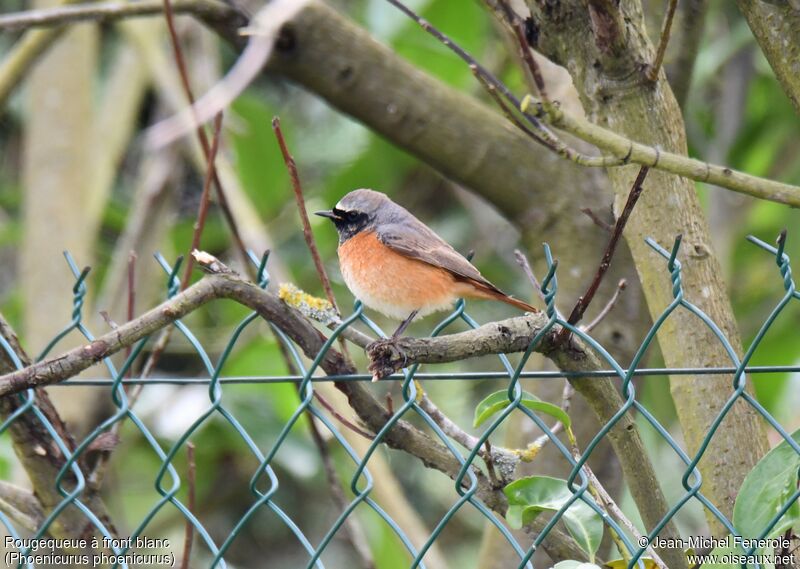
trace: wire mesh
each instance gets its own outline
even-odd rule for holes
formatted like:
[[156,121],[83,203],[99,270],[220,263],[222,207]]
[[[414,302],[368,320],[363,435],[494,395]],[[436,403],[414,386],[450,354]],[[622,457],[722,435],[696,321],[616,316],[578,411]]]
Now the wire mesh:
[[[645,544],[638,543],[593,500],[583,466],[616,423],[632,409],[666,442],[685,466],[679,478],[684,492],[647,536],[650,543],[689,502],[699,502],[734,536],[742,537],[732,522],[702,492],[703,481],[697,467],[718,427],[737,400],[747,402],[799,456],[800,446],[777,421],[745,388],[746,374],[799,371],[797,366],[750,366],[750,361],[773,323],[793,300],[800,300],[782,239],[776,248],[750,236],[749,241],[774,256],[785,292],[769,315],[741,359],[723,332],[705,313],[684,297],[679,259],[680,237],[668,251],[648,238],[647,244],[665,260],[665,276],[671,279],[673,300],[647,332],[630,365],[624,369],[603,346],[581,329],[562,320],[554,306],[559,282],[549,246],[544,245],[548,271],[540,286],[546,302],[548,323],[534,338],[515,366],[506,355],[498,355],[503,372],[420,373],[416,364],[387,379],[400,381],[403,403],[395,410],[364,453],[359,454],[314,400],[315,383],[322,381],[364,381],[371,376],[360,374],[326,377],[315,374],[326,354],[345,329],[358,321],[383,338],[385,333],[365,315],[360,301],[355,303],[353,312],[330,334],[315,359],[308,364],[291,340],[276,326],[269,324],[298,372],[284,376],[228,377],[221,375],[243,332],[259,318],[256,312],[249,313],[235,328],[216,363],[184,322],[175,321],[173,330],[189,342],[210,378],[150,378],[141,381],[126,375],[148,341],[148,337],[137,342],[118,369],[109,358],[102,360],[110,376],[104,380],[70,380],[59,385],[109,385],[114,412],[72,449],[47,418],[33,389],[20,394],[14,412],[5,417],[0,429],[7,437],[10,427],[26,413],[46,431],[65,458],[55,481],[55,489],[62,498],[29,535],[34,539],[48,536],[51,526],[67,508],[77,508],[86,519],[90,533],[114,540],[114,531],[86,504],[87,480],[79,461],[95,441],[116,424],[127,420],[161,463],[153,484],[159,497],[129,535],[135,540],[164,508],[171,508],[190,524],[209,552],[209,567],[227,567],[225,555],[259,512],[268,511],[288,529],[296,541],[293,545],[306,553],[305,568],[325,568],[325,554],[335,536],[358,508],[369,508],[397,537],[407,551],[409,568],[425,567],[425,556],[457,513],[463,510],[481,517],[496,528],[519,559],[518,568],[532,568],[531,557],[574,502],[580,501],[599,514],[620,537],[629,557],[628,567],[644,567]],[[476,459],[481,448],[515,410],[524,414],[545,434],[571,468],[567,483],[571,496],[530,542],[522,543],[499,517],[477,497]],[[524,395],[519,382],[524,378],[544,379],[575,376],[569,373],[523,370],[536,345],[556,326],[564,326],[594,349],[608,365],[608,370],[579,374],[584,377],[616,377],[625,404],[600,429],[577,459],[542,418],[520,402]],[[434,525],[427,540],[419,546],[371,495],[376,483],[368,467],[369,460],[384,443],[388,432],[403,418],[421,419],[461,466],[454,481],[455,501]],[[354,471],[349,484],[349,501],[316,545],[279,502],[280,480],[272,463],[296,424],[308,413],[316,417],[353,463]],[[218,418],[238,435],[258,465],[249,479],[250,505],[223,539],[216,539],[178,495],[185,485],[175,465],[176,457],[199,428]],[[730,396],[710,427],[698,451],[690,456],[652,413],[638,400],[632,379],[637,375],[674,375],[683,373],[712,375],[727,374],[732,377]],[[418,402],[418,381],[474,379],[503,382],[507,390],[507,406],[489,423],[470,452],[462,452]],[[665,321],[677,310],[685,310],[696,316],[725,348],[732,365],[728,367],[704,369],[641,368],[640,363]],[[131,406],[126,386],[137,383],[203,384],[208,386],[208,408],[168,447],[161,443]],[[224,384],[296,382],[301,400],[270,447],[264,450],[223,401]],[[36,360],[45,359],[65,336],[75,330],[91,342],[94,337],[82,320],[88,270],[80,271],[70,256],[65,256],[74,276],[72,320],[49,343]],[[455,309],[434,328],[432,336],[439,335],[458,320],[475,329],[480,325],[466,313],[464,300],[458,302]],[[757,537],[766,537],[800,496],[800,488],[790,495]],[[172,268],[160,254],[157,259],[167,276],[167,299],[179,292],[178,263]],[[264,289],[269,281],[266,256],[251,259],[257,268],[258,285]],[[126,556],[132,544],[112,542],[111,551],[120,558],[114,567],[129,567]],[[0,521],[11,538],[20,539],[21,530],[0,508]],[[17,369],[25,367],[7,340],[0,335],[0,345]],[[34,549],[29,543],[17,551],[27,557]],[[28,560],[17,566],[34,567]],[[753,555],[755,546],[742,552]]]

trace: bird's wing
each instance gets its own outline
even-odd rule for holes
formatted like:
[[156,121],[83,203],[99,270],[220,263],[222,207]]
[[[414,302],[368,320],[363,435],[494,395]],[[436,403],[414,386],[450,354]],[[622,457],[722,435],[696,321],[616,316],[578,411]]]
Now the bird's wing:
[[481,274],[469,261],[435,233],[421,222],[415,219],[410,225],[405,224],[383,224],[377,232],[377,236],[380,242],[401,255],[447,270],[458,278],[471,281],[501,295],[506,295],[485,278]]

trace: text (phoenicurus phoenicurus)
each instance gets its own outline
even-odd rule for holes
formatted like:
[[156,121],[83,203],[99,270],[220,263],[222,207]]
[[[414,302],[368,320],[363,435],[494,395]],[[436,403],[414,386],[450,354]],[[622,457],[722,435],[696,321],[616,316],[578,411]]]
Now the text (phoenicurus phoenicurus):
[[393,336],[399,336],[414,317],[450,308],[458,298],[475,298],[499,300],[529,312],[537,312],[536,308],[525,302],[507,295],[486,279],[468,260],[408,211],[388,198],[385,194],[367,189],[357,189],[345,195],[333,209],[315,213],[333,220],[339,235],[338,254],[342,276],[349,290],[368,307],[390,317],[403,321]]

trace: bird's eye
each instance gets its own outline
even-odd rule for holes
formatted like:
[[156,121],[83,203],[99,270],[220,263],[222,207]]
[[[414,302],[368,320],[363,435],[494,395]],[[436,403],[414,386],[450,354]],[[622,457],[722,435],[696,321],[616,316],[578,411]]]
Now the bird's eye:
[[346,219],[351,222],[355,221],[360,217],[360,213],[359,212],[354,210],[351,210],[346,212]]

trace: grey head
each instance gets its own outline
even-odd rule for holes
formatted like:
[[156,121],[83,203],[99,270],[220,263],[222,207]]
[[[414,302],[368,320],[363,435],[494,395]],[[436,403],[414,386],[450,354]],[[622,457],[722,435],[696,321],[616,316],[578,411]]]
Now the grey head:
[[357,189],[344,196],[331,210],[319,211],[314,214],[332,219],[339,234],[339,242],[343,243],[348,239],[363,231],[374,231],[376,227],[382,224],[396,223],[411,216],[409,212],[391,200],[383,193],[367,189]]

